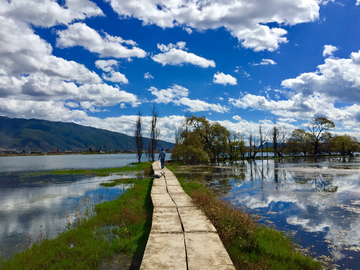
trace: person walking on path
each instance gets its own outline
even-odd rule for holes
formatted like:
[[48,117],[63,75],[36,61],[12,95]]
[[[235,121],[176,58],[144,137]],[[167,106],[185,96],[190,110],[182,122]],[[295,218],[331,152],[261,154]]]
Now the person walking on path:
[[161,149],[160,153],[159,154],[159,158],[161,162],[161,169],[165,168],[164,167],[166,152],[165,154],[164,149]]

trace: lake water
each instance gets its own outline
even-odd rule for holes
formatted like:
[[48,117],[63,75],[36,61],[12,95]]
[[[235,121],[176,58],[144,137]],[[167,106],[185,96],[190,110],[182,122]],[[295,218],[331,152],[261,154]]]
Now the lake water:
[[234,205],[243,207],[252,214],[260,215],[260,223],[272,226],[287,233],[313,256],[330,262],[326,269],[359,269],[360,257],[360,159],[354,159],[343,162],[336,159],[313,162],[299,161],[277,162],[271,161],[241,162],[237,164],[214,167],[211,174],[197,172],[189,177],[197,178],[202,177],[205,183],[222,197]]
[[[119,167],[137,161],[135,154],[101,154],[97,155],[74,155],[44,156],[18,156],[0,157],[0,252],[3,256],[8,257],[21,250],[41,238],[41,235],[51,238],[55,237],[66,229],[68,222],[73,222],[80,214],[84,214],[86,210],[93,209],[94,204],[119,197],[129,186],[123,185],[110,188],[102,187],[100,183],[120,178],[125,176],[114,175],[107,177],[36,175],[27,172],[67,169],[89,169]],[[126,177],[137,177],[134,175],[126,175]],[[143,161],[147,160],[144,155]]]
[[[31,171],[43,171],[69,169],[95,169],[121,167],[133,162],[137,162],[136,154],[92,154],[90,155],[52,155],[30,156],[12,156],[0,157],[0,172],[8,172]],[[147,161],[147,158],[144,154],[141,161]],[[169,158],[170,154],[166,157]]]

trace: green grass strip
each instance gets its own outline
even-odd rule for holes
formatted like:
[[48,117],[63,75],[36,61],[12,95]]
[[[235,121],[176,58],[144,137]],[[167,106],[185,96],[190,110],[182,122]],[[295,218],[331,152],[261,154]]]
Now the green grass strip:
[[132,163],[126,166],[116,168],[94,169],[90,170],[86,169],[62,170],[58,170],[46,172],[33,172],[25,173],[30,176],[41,175],[90,175],[103,176],[107,176],[113,173],[135,172],[140,171],[144,171],[144,175],[149,175],[151,168],[151,166],[152,162],[143,162],[139,163]]

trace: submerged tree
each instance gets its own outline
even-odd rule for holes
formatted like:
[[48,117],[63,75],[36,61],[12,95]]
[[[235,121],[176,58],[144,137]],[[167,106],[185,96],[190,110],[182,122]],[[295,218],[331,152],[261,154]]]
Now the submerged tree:
[[249,137],[249,150],[248,154],[249,158],[255,159],[256,156],[258,152],[262,150],[262,147],[266,140],[265,136],[263,136],[263,134],[261,124],[259,124],[259,134],[257,135],[251,131],[250,130]]
[[142,115],[140,110],[139,110],[137,119],[136,124],[135,133],[135,137],[137,152],[138,162],[141,162],[141,160],[143,149],[143,144],[142,127]]
[[245,150],[244,152],[245,145],[245,141],[244,143],[243,135],[239,132],[235,132],[235,131],[231,133],[229,132],[227,136],[228,146],[228,156],[230,160],[231,161],[239,158],[240,153],[243,159],[244,158]]

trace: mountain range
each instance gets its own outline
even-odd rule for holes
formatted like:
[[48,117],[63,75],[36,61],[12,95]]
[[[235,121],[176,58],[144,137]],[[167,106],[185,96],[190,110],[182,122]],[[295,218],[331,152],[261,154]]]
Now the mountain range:
[[[86,151],[90,149],[93,151],[105,150],[103,151],[136,151],[135,138],[125,134],[89,127],[79,125],[73,123],[55,122],[43,120],[29,119],[17,119],[0,116],[0,149],[16,149],[20,151]],[[172,149],[174,143],[159,140],[157,148]],[[144,143],[145,149],[150,139],[144,137]]]

